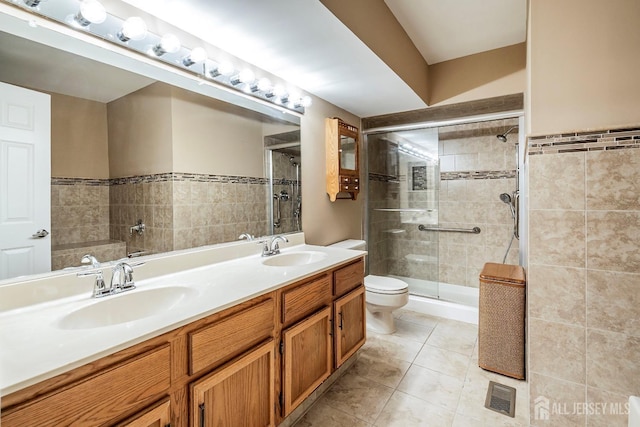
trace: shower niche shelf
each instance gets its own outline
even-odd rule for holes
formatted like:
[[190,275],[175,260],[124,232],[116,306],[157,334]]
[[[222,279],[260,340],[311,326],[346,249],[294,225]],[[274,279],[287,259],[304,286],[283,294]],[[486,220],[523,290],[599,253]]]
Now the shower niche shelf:
[[326,159],[326,190],[332,203],[338,199],[347,199],[356,200],[359,193],[360,184],[359,157],[359,145],[358,128],[348,124],[337,118],[326,118],[325,123],[326,130],[325,137]]

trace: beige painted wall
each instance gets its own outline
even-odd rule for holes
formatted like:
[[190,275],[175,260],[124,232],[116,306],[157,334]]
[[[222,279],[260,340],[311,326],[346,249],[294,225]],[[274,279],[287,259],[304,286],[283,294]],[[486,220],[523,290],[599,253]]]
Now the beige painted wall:
[[264,160],[262,123],[254,118],[246,117],[246,110],[239,111],[238,107],[229,109],[228,104],[197,94],[177,88],[172,88],[173,152],[173,170],[177,172],[264,177]]
[[322,4],[326,7],[339,19],[378,56],[404,81],[408,84],[411,88],[425,103],[429,104],[430,88],[428,79],[430,71],[429,66],[393,14],[383,0],[321,0]]
[[[326,174],[325,157],[325,117],[339,117],[345,122],[360,127],[360,119],[353,115],[317,97],[313,97],[313,104],[306,112],[301,124],[302,150],[302,193],[303,197],[302,216],[302,226],[305,233],[306,240],[308,244],[324,245],[347,239],[361,239],[363,226],[363,211],[365,191],[361,191],[357,201],[345,200],[339,200],[330,203],[326,190],[325,178]],[[364,175],[361,170],[361,180],[365,182]]]
[[53,177],[84,178],[109,179],[107,124],[107,104],[51,92],[51,173]]
[[173,170],[171,103],[171,87],[162,83],[155,83],[107,104],[109,141],[109,169],[111,178],[148,174],[165,173]]
[[526,42],[510,46],[438,63],[430,66],[429,79],[431,89],[430,106],[442,105],[469,101],[525,92],[526,84]]
[[562,132],[591,130],[636,125],[640,122],[640,110],[637,105],[640,94],[640,85],[638,78],[640,67],[640,26],[637,21],[640,16],[640,3],[636,0],[557,0],[530,1],[529,25],[530,29],[529,47],[531,60],[530,105],[531,135],[538,135]]

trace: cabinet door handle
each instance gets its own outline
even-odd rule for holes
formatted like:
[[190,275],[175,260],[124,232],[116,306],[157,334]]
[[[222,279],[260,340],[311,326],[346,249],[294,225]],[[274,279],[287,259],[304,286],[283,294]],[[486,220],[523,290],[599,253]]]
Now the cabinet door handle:
[[205,404],[203,403],[199,405],[199,419],[200,417],[199,423],[200,427],[205,427]]
[[337,313],[339,314],[339,329],[342,330],[343,328],[343,316],[342,312]]

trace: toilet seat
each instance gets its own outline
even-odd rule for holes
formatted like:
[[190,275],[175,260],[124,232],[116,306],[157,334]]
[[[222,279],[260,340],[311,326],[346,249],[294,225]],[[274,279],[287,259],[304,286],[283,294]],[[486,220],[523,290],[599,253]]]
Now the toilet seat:
[[408,292],[408,284],[398,279],[387,277],[371,275],[367,275],[364,280],[365,290],[372,293],[388,295],[394,295],[403,294]]

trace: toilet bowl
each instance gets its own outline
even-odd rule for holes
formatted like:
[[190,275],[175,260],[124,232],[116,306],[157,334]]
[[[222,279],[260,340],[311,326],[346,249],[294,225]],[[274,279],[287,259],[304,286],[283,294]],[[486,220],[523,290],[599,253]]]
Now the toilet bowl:
[[[367,328],[375,332],[383,334],[390,334],[396,331],[393,315],[393,311],[406,305],[408,301],[408,284],[398,279],[388,277],[372,275],[367,275],[364,280],[366,305],[366,314]],[[346,249],[365,250],[366,246],[366,242],[362,240],[345,240],[329,246]]]

